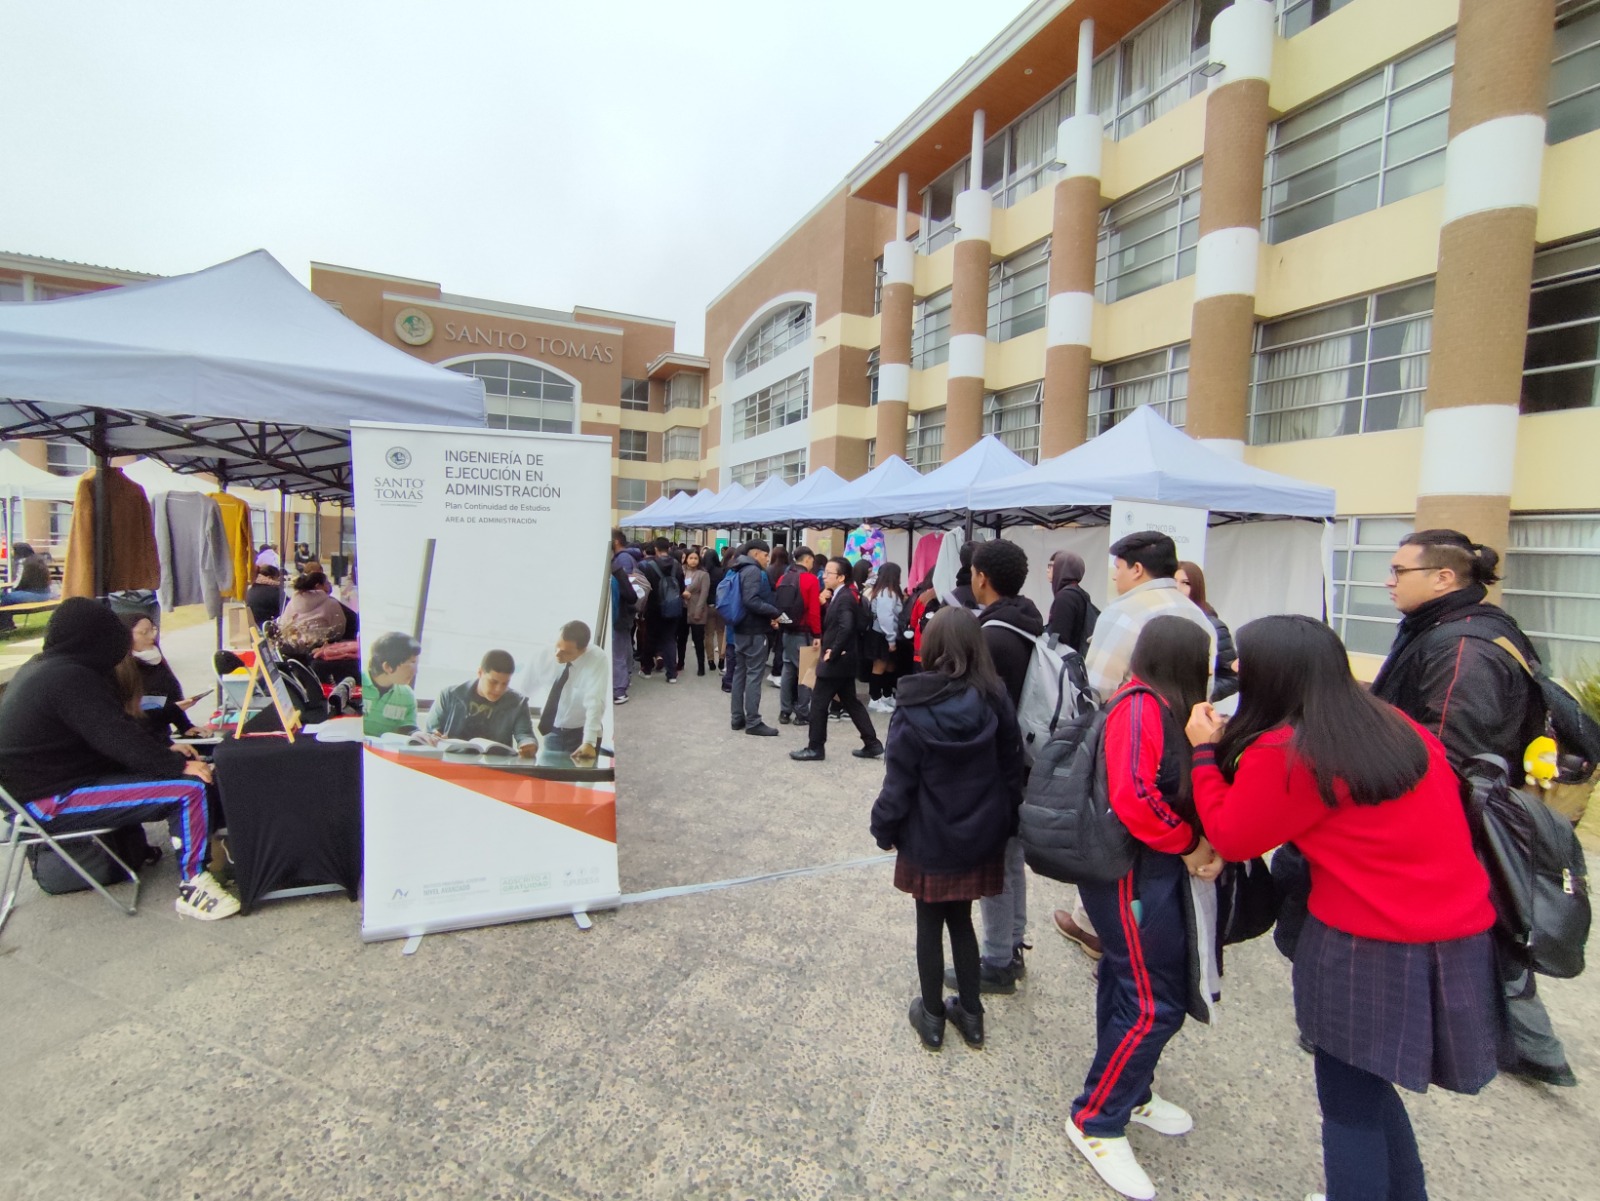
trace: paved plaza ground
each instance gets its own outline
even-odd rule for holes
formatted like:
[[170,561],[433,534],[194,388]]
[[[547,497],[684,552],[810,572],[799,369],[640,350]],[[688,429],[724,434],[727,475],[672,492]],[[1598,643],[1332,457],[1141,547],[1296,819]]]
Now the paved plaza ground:
[[[791,764],[800,734],[758,740],[731,733],[716,680],[690,677],[676,687],[641,679],[619,717],[619,860],[627,894],[794,869],[856,864],[597,913],[590,932],[556,919],[428,937],[410,958],[395,943],[362,945],[358,908],[339,896],[286,901],[210,927],[176,918],[171,855],[149,878],[138,917],[122,918],[93,893],[46,898],[30,882],[0,941],[0,1105],[0,1198],[295,1199],[928,1198],[1112,1198],[1061,1133],[1093,1047],[1091,964],[1053,932],[1048,914],[1071,890],[1036,878],[1029,885],[1033,950],[1022,990],[990,1001],[987,1049],[924,1052],[905,1020],[915,985],[913,912],[866,831],[882,765],[850,758],[850,726],[833,724],[826,764]],[[1294,1042],[1287,964],[1265,938],[1230,953],[1217,1026],[1188,1025],[1167,1050],[1157,1088],[1196,1113],[1195,1132],[1175,1140],[1138,1128],[1131,1136],[1163,1199],[1297,1201],[1322,1182],[1310,1061]],[[1477,1099],[1436,1092],[1408,1099],[1437,1201],[1600,1196],[1600,976],[1541,985],[1583,1085],[1559,1091],[1500,1078]],[[206,647],[169,639],[186,684]]]

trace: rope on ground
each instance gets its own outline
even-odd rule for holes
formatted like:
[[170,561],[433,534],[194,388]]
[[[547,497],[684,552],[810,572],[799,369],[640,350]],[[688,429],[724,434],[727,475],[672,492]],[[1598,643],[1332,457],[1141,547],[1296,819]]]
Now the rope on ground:
[[801,877],[816,876],[844,870],[873,866],[894,861],[893,853],[866,858],[808,867],[789,869],[756,875],[698,884],[676,886],[622,895],[619,905],[628,905],[726,889],[738,886]]

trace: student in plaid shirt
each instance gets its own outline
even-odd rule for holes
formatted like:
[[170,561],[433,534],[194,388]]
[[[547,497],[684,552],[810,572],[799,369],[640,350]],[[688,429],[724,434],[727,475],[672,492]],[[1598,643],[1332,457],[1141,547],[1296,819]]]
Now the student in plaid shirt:
[[[1173,539],[1157,531],[1142,531],[1125,536],[1109,548],[1113,559],[1112,583],[1119,596],[1100,614],[1091,637],[1086,662],[1089,682],[1103,704],[1130,678],[1133,649],[1144,626],[1155,617],[1171,614],[1191,621],[1207,632],[1211,651],[1207,663],[1215,663],[1216,633],[1207,615],[1185,595],[1175,580],[1179,560]],[[1101,957],[1101,943],[1080,901],[1071,912],[1057,909],[1053,916],[1058,931],[1095,960]]]

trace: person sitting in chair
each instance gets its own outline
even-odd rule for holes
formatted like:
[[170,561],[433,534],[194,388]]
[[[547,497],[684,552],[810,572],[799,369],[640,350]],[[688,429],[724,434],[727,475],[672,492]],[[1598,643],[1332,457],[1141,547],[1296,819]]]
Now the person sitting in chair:
[[435,742],[445,738],[468,740],[482,738],[512,747],[524,759],[537,755],[538,747],[525,696],[509,687],[516,666],[509,652],[495,648],[484,655],[475,679],[443,689],[429,713],[426,729]]
[[212,781],[211,767],[159,744],[126,710],[115,672],[132,649],[133,635],[120,617],[100,601],[81,597],[65,600],[48,622],[42,652],[23,665],[0,698],[0,784],[48,834],[58,834],[165,819],[179,852],[180,881],[177,913],[207,921],[232,916],[241,906],[204,867],[209,849],[206,785]]
[[570,753],[575,760],[595,760],[599,752],[606,709],[606,690],[610,685],[608,653],[591,645],[591,627],[576,619],[563,626],[555,644],[553,656],[541,656],[531,664],[522,682],[539,715],[538,729],[548,750]]

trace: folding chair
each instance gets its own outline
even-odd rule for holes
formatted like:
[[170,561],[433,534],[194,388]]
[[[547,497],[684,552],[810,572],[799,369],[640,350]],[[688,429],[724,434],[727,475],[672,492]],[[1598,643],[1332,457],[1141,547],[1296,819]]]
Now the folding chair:
[[[111,826],[53,834],[4,789],[0,787],[0,818],[8,828],[6,863],[3,876],[4,898],[0,905],[0,932],[4,926],[15,904],[21,881],[23,858],[19,853],[32,846],[44,846],[56,852],[87,883],[110,904],[130,917],[135,915],[141,881],[137,872],[120,858],[101,837],[116,828]],[[125,905],[109,892],[107,886],[100,884],[62,847],[65,842],[91,840],[128,875],[133,885],[131,900]]]

